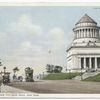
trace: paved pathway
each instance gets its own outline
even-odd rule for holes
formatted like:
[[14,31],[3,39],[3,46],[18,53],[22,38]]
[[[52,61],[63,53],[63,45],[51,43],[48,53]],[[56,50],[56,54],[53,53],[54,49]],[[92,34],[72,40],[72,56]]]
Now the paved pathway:
[[1,85],[1,93],[31,93],[33,92],[23,90],[9,86],[5,85]]
[[100,93],[100,82],[86,82],[74,80],[41,80],[43,81],[29,82],[18,82],[10,83],[9,85],[13,86],[14,87],[15,87],[29,91],[33,91],[31,92],[35,93],[33,92],[38,93]]
[[13,82],[9,84],[11,86],[6,86],[2,85],[1,88],[1,92],[4,93],[91,93],[95,94],[93,93],[99,93],[100,95],[100,82],[87,82],[72,80],[49,80],[45,81],[47,80],[41,80],[43,81],[28,82]]

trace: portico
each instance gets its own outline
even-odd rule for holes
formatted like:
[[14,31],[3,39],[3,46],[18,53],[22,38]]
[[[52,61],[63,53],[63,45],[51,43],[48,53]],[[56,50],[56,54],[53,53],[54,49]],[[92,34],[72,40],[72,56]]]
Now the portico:
[[79,62],[78,62],[80,66],[79,67],[81,66],[81,69],[93,69],[97,70],[95,69],[100,68],[100,57],[79,57],[78,60],[79,58]]

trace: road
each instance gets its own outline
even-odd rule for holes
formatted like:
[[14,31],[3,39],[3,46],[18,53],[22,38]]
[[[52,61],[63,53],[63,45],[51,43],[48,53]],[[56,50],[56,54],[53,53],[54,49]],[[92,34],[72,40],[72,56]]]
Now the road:
[[2,84],[0,88],[2,94],[3,93],[31,93],[33,92],[27,91],[13,87],[5,85]]
[[44,80],[43,81],[29,82],[17,82],[11,83],[8,85],[15,87],[25,90],[30,91],[37,93],[94,93],[92,94],[96,93],[100,93],[100,83],[98,82],[87,82],[72,80],[46,80],[48,81]]

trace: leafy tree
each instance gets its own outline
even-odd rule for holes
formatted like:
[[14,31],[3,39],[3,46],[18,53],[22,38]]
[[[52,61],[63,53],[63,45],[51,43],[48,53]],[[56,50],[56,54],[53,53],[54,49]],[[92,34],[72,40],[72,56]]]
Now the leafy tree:
[[48,64],[47,63],[46,69],[48,73],[54,73],[52,72],[56,73],[60,73],[61,72],[63,68],[60,66],[56,66]]
[[54,69],[54,65],[48,64],[47,63],[46,69],[48,73],[52,73]]
[[20,70],[18,69],[20,68],[16,67],[13,69],[14,73],[14,74]]
[[14,74],[13,77],[13,79],[16,78],[16,75],[15,75],[17,71],[18,73],[19,69],[20,68],[16,67],[13,69]]
[[61,73],[61,72],[63,68],[60,66],[55,66],[54,71],[56,73]]

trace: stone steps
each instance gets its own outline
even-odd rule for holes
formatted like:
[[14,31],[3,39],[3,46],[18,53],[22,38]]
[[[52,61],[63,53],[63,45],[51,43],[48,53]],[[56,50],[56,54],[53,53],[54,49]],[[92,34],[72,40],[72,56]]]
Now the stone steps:
[[86,72],[81,76],[76,76],[76,77],[72,79],[77,80],[85,79],[89,77],[94,76],[100,73],[100,72],[96,71],[97,72]]

